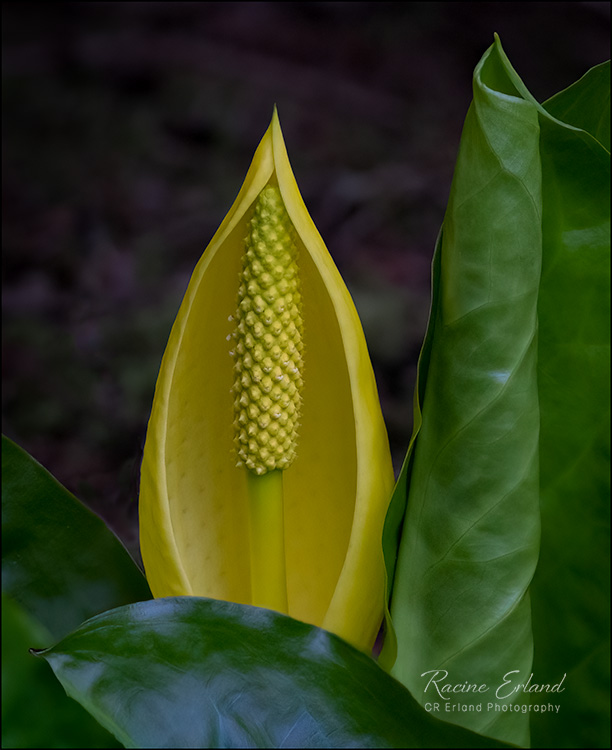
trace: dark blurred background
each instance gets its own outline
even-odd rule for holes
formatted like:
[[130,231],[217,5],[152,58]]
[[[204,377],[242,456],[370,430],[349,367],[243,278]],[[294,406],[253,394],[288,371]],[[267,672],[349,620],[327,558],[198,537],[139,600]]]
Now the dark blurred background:
[[430,258],[445,208],[464,116],[471,100],[471,72],[497,32],[512,63],[534,95],[542,102],[609,57],[610,4],[602,2],[359,2],[136,2],[16,3],[3,3],[3,431],[27,449],[69,488],[107,520],[133,551],[137,544],[137,499],[139,464],[158,367],[172,323],[194,265],[232,203],[276,102],[296,177],[306,203],[356,302],[370,347],[397,470],[410,440],[416,362],[428,316]]

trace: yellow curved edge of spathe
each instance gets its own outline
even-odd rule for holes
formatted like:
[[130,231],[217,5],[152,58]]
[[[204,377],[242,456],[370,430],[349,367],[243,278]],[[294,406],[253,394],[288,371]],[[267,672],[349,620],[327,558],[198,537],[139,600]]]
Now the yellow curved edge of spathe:
[[245,214],[270,178],[273,168],[270,140],[271,125],[264,135],[256,151],[242,186],[232,206],[195,267],[169,337],[159,370],[143,454],[139,502],[140,545],[147,579],[155,597],[195,594],[183,565],[173,532],[166,474],[166,431],[168,420],[168,400],[174,379],[176,359],[183,340],[183,333],[202,280],[212,261],[241,216]]
[[336,589],[323,622],[323,627],[339,635],[360,648],[371,648],[383,618],[385,578],[382,548],[382,530],[394,483],[394,476],[387,434],[381,410],[373,371],[362,326],[351,296],[302,199],[289,161],[276,109],[272,121],[275,169],[281,193],[293,224],[316,264],[331,298],[340,325],[349,373],[354,414],[357,458],[357,485],[354,516],[348,549]]

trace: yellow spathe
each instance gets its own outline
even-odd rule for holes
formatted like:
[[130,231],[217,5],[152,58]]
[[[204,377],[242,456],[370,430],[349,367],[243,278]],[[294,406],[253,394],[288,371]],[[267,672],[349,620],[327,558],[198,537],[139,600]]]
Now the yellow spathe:
[[154,596],[195,595],[251,604],[248,503],[246,469],[236,466],[233,418],[233,358],[229,355],[245,239],[255,201],[267,183],[277,184],[297,236],[304,333],[302,406],[296,460],[283,473],[285,513],[285,544],[289,616],[331,630],[364,651],[371,647],[383,616],[384,570],[381,541],[383,523],[393,486],[393,473],[387,438],[366,343],[354,304],[303,202],[292,172],[276,112],[257,150],[237,198],[196,267],[171,332],[158,377],[143,457],[139,503],[141,548],[148,581]]

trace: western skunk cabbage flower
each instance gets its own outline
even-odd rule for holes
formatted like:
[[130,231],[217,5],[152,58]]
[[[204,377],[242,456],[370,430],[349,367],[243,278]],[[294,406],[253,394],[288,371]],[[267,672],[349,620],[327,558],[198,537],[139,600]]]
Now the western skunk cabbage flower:
[[381,543],[382,526],[394,481],[387,437],[364,335],[352,300],[304,204],[293,175],[275,110],[236,200],[196,266],[173,327],[159,372],[143,457],[140,494],[140,538],[146,574],[154,596],[195,595],[273,608],[335,633],[364,651],[372,646],[383,614],[384,572]]

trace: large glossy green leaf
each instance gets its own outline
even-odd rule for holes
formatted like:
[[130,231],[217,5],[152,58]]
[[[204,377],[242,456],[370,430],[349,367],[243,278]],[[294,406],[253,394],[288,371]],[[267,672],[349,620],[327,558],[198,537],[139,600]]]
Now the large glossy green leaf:
[[[540,560],[531,590],[535,651],[532,684],[562,685],[558,693],[530,693],[534,744],[542,746],[606,746],[609,697],[609,257],[609,111],[609,65],[599,66],[543,107],[535,101],[512,68],[497,40],[475,70],[473,103],[466,120],[450,201],[434,263],[432,313],[420,361],[415,403],[415,432],[386,523],[384,543],[389,579],[393,580],[393,543],[401,533],[391,608],[397,633],[398,655],[393,671],[422,702],[427,698],[422,672],[434,669],[448,670],[450,683],[486,684],[490,696],[508,671],[517,670],[524,683],[530,675],[532,629],[525,590],[534,569],[538,547],[538,504],[543,524]],[[482,713],[453,715],[454,720],[493,735],[527,744],[525,714]],[[479,696],[450,695],[455,703],[478,703]],[[382,661],[393,662],[393,640]],[[554,710],[542,712],[539,707],[550,703]],[[396,527],[405,507],[403,526]]]
[[534,674],[551,683],[563,681],[564,691],[558,695],[559,713],[532,713],[532,745],[543,747],[609,747],[610,739],[610,223],[610,62],[594,67],[577,82],[542,105],[537,104],[500,49],[501,62],[520,94],[538,108],[541,136],[543,258],[538,307],[539,326],[538,381],[541,420],[539,445],[542,534],[539,562],[531,588],[535,645]]
[[100,748],[119,747],[114,738],[77,703],[67,698],[63,688],[44,664],[29,653],[28,648],[48,643],[51,635],[15,602],[3,593],[2,605],[2,748]]
[[416,703],[407,690],[364,655],[333,634],[271,611],[243,605],[193,597],[175,597],[134,604],[94,617],[50,650],[42,652],[67,691],[128,747],[488,747],[492,741],[433,718]]
[[538,473],[537,308],[541,261],[541,194],[537,108],[520,98],[504,72],[494,47],[475,70],[474,99],[466,120],[436,263],[429,349],[419,371],[422,424],[414,445],[407,506],[397,564],[391,611],[397,633],[398,655],[392,671],[422,703],[434,699],[433,686],[427,684],[433,669],[448,674],[444,683],[486,685],[486,691],[454,694],[448,702],[457,706],[451,720],[517,744],[528,744],[528,715],[520,708],[529,699],[521,692],[499,701],[494,693],[508,672],[516,670],[524,681],[531,671],[533,641],[527,590],[537,563],[539,540]]
[[121,543],[99,518],[86,508],[37,462],[16,444],[2,436],[2,588],[16,600],[56,638],[60,638],[88,618],[107,609],[151,597],[146,580]]

